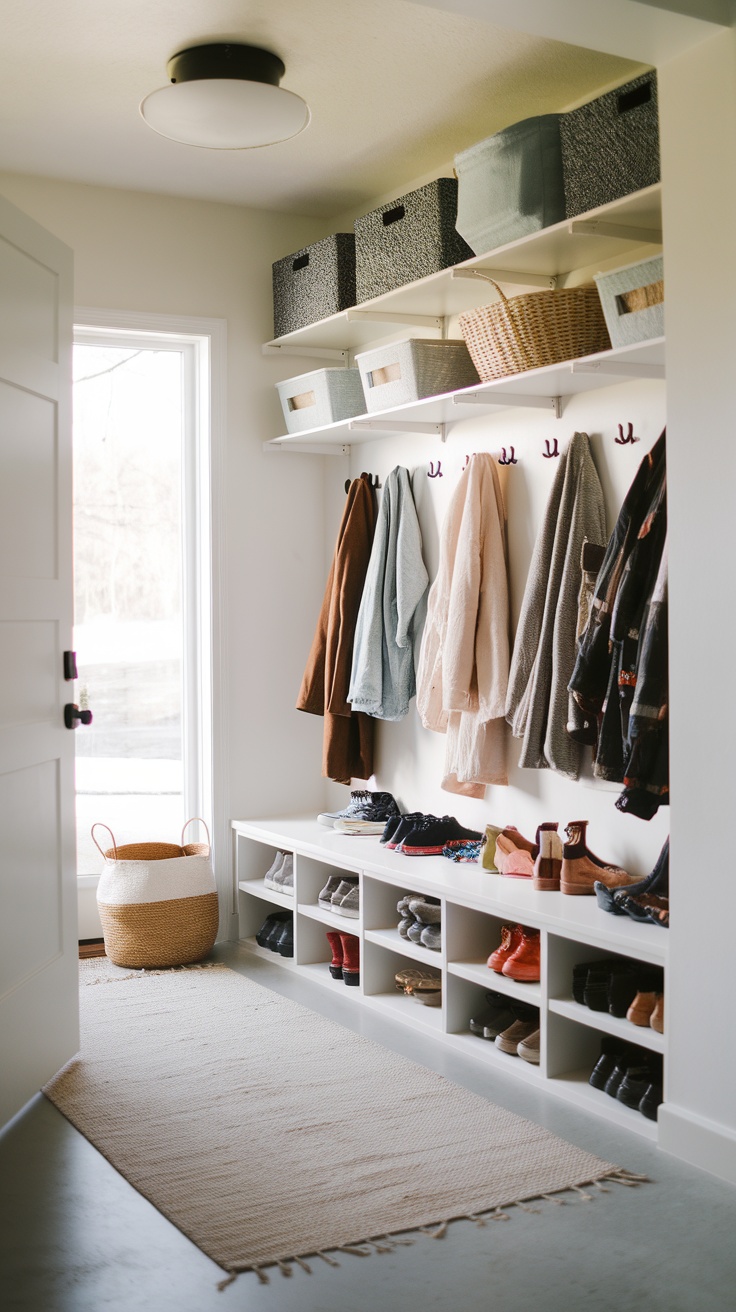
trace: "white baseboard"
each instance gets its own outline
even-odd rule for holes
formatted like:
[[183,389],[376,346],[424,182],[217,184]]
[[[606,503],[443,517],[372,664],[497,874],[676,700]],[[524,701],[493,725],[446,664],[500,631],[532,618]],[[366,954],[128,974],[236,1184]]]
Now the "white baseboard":
[[658,1117],[658,1144],[661,1149],[736,1186],[736,1130],[667,1102],[660,1107]]

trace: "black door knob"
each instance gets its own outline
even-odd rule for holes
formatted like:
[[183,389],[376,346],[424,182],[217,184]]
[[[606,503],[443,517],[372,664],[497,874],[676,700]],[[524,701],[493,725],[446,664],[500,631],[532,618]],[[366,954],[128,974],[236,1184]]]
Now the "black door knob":
[[86,726],[92,723],[93,716],[91,710],[81,710],[74,704],[69,703],[64,706],[64,720],[66,728],[72,730],[77,729],[77,723],[80,722]]

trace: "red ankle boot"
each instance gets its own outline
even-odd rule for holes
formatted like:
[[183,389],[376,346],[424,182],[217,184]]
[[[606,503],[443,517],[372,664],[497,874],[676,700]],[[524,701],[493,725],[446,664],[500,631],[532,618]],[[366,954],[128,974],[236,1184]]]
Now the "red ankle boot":
[[342,977],[345,984],[357,986],[360,981],[360,971],[359,952],[360,946],[358,937],[354,935],[340,934],[343,955],[342,964]]
[[341,935],[336,931],[330,931],[326,935],[332,951],[332,960],[329,965],[330,975],[335,979],[343,979],[343,951],[341,939]]
[[514,980],[531,982],[540,980],[540,930],[523,927],[521,935],[521,943],[513,954],[509,956],[503,965],[501,974]]

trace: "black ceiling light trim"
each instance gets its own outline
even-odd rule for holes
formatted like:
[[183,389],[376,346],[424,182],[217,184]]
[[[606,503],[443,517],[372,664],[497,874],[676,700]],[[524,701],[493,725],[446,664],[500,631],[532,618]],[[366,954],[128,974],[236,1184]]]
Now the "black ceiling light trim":
[[285,65],[279,57],[265,49],[238,43],[213,43],[193,47],[180,51],[167,62],[167,73],[172,84],[207,79],[225,79],[258,82],[278,86],[285,72]]

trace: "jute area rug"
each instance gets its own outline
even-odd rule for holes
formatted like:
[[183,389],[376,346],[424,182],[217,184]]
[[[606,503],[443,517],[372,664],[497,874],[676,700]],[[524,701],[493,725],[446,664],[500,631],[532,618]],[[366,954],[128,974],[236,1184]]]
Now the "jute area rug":
[[535,1125],[224,967],[129,973],[102,961],[81,962],[82,1051],[43,1089],[47,1097],[141,1194],[232,1277],[251,1268],[267,1281],[266,1266],[296,1262],[309,1269],[308,1257],[343,1250],[366,1253],[393,1247],[406,1232],[427,1227],[438,1238],[452,1219],[504,1217],[503,1208],[610,1179],[633,1185],[639,1178],[579,1149]]

